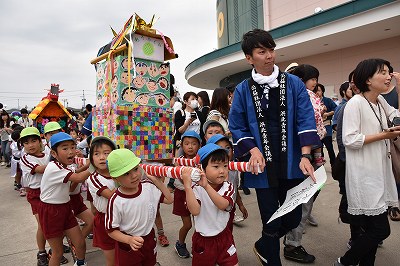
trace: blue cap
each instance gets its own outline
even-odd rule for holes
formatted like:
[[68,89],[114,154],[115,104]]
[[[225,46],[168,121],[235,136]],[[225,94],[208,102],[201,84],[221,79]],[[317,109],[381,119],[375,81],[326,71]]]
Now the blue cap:
[[81,132],[87,136],[90,136],[92,133],[92,113],[90,113],[86,119],[84,124],[81,130]]
[[200,162],[203,162],[209,155],[215,151],[220,150],[222,150],[226,152],[226,150],[221,147],[220,146],[213,143],[209,143],[199,149],[198,154],[200,157]]
[[59,132],[51,136],[50,141],[50,147],[54,147],[57,144],[66,141],[73,141],[75,142],[73,138],[68,134],[63,132]]
[[190,130],[185,132],[184,133],[181,137],[182,142],[185,137],[190,137],[198,139],[199,143],[201,143],[201,138],[199,134],[194,131]]
[[216,144],[217,142],[221,140],[225,140],[229,141],[229,138],[223,135],[219,134],[216,134],[212,136],[207,140],[207,144],[212,143]]

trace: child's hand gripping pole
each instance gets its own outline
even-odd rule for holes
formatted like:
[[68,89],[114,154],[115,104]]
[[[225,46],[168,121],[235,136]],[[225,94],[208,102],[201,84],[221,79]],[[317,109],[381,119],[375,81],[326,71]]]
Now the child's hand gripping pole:
[[[141,164],[140,166],[142,167],[147,174],[158,177],[165,177],[177,179],[182,179],[182,172],[185,167],[186,169],[186,166],[179,166],[175,167],[167,166],[159,166],[153,165]],[[193,182],[196,182],[200,180],[200,170],[196,168],[188,167],[191,168],[191,178]]]
[[[251,172],[250,166],[248,162],[235,162],[231,161],[233,162],[229,162],[228,167],[229,170],[235,170],[241,172]],[[189,166],[193,167],[197,165],[198,163],[196,159],[176,158],[174,158],[173,162],[178,165],[183,166]],[[262,172],[261,169],[258,169],[259,174],[260,173]]]

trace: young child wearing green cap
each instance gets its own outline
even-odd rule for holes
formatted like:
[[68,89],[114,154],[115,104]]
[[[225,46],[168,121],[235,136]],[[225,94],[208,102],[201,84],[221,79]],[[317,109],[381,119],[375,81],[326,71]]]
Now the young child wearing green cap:
[[49,155],[43,153],[43,146],[41,140],[40,133],[38,129],[34,127],[27,127],[21,131],[19,140],[25,150],[25,154],[21,158],[22,182],[27,191],[27,199],[31,206],[32,212],[36,219],[37,223],[37,230],[36,237],[37,245],[39,250],[37,256],[37,266],[46,266],[48,262],[47,256],[48,257],[45,247],[46,241],[39,223],[40,193],[40,187],[43,174],[47,164],[49,163]]
[[195,231],[192,237],[192,265],[196,266],[211,265],[238,265],[238,259],[232,233],[228,225],[230,214],[235,203],[233,198],[234,188],[232,184],[227,180],[228,176],[228,155],[225,149],[211,142],[200,148],[198,152],[202,168],[201,178],[194,187],[191,179],[187,176],[183,177],[186,195],[187,206],[190,212],[194,217]]
[[[145,179],[142,178],[145,173],[139,164],[141,160],[135,156],[133,152],[127,149],[120,149],[112,151],[108,156],[107,161],[108,169],[111,176],[116,179],[120,186],[111,197],[108,202],[106,217],[106,228],[110,236],[117,241],[115,252],[115,265],[132,265],[132,261],[137,265],[156,265],[156,243],[155,232],[153,228],[157,210],[157,206],[159,202],[170,204],[173,202],[173,197],[163,182],[159,179],[153,176],[148,175]],[[184,174],[190,174],[190,170],[184,170]]]
[[43,174],[42,181],[40,185],[40,197],[39,220],[44,236],[49,243],[52,250],[52,255],[49,261],[49,266],[59,265],[63,254],[63,239],[64,235],[70,238],[74,246],[77,260],[73,266],[87,265],[85,261],[86,243],[73,212],[70,202],[70,182],[82,182],[88,178],[91,173],[87,170],[75,174],[68,166],[74,163],[74,159],[76,154],[76,145],[71,136],[63,132],[59,132],[50,137],[51,155],[55,158],[47,166]]
[[51,136],[57,133],[62,131],[62,129],[58,122],[52,121],[50,122],[49,122],[44,126],[43,131],[45,139],[44,144],[44,153],[50,155],[51,151],[51,147],[50,147],[49,143]]

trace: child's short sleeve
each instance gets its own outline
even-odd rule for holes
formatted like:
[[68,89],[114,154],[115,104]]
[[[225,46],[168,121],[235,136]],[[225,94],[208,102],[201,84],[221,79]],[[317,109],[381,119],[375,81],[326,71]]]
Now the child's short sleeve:
[[227,181],[226,181],[220,191],[220,195],[227,200],[228,200],[229,204],[229,205],[225,210],[229,212],[232,210],[235,203],[234,195],[235,193],[235,189],[233,184]]
[[118,200],[118,196],[115,192],[110,198],[108,202],[107,210],[105,220],[105,227],[108,232],[114,231],[115,230],[119,230],[121,221],[121,214],[122,212],[121,207]]

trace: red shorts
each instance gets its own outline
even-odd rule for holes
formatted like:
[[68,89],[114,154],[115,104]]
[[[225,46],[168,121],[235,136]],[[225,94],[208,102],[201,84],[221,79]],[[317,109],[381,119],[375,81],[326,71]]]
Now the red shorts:
[[174,191],[174,196],[173,209],[172,213],[179,216],[190,216],[190,212],[187,207],[186,202],[186,195],[184,190],[176,189]]
[[87,190],[87,194],[86,198],[87,196],[87,201],[92,202],[93,202],[93,198],[88,188]]
[[115,266],[154,266],[156,263],[156,257],[157,253],[156,248],[156,243],[155,232],[153,228],[152,231],[146,236],[142,236],[144,243],[142,247],[137,251],[133,251],[130,246],[124,243],[118,242],[116,240],[115,251]]
[[201,236],[198,232],[195,232],[192,237],[192,253],[193,257],[192,262],[192,266],[197,266],[195,265],[204,266],[213,266],[217,264],[222,266],[225,265],[235,265],[238,263],[238,259],[235,244],[234,246],[233,236],[231,232],[227,226],[220,234],[212,237],[205,237]]
[[115,247],[115,240],[110,237],[107,232],[105,228],[105,214],[100,212],[97,212],[94,218],[93,229],[93,246],[101,248],[103,250],[113,250]]
[[37,214],[39,213],[40,203],[40,188],[36,188],[38,189],[27,189],[27,193],[26,198],[27,196],[27,201],[30,203],[33,215]]
[[79,225],[72,211],[71,205],[70,203],[58,204],[51,204],[40,202],[39,216],[39,220],[45,239],[49,239],[57,237],[62,237],[65,231]]
[[76,216],[81,213],[88,209],[86,205],[84,204],[83,199],[83,198],[80,193],[79,194],[71,195],[70,196],[70,202],[72,210],[75,216]]

